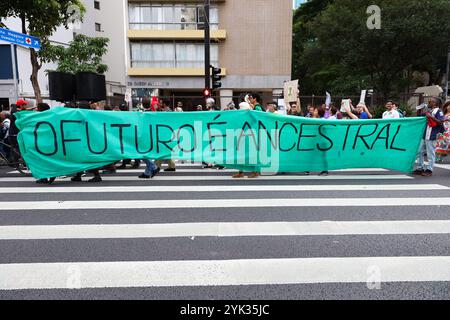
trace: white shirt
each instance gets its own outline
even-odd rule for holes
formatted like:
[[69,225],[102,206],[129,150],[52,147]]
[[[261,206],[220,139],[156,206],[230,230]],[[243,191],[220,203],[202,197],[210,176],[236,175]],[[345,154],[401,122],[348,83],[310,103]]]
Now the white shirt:
[[387,111],[383,113],[383,119],[399,119],[400,117],[400,115],[398,111],[396,110],[390,110],[392,111]]

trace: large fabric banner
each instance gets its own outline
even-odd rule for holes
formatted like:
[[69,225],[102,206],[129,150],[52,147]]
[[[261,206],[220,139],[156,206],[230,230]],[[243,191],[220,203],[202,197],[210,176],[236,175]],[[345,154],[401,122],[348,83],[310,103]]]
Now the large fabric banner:
[[16,114],[20,131],[18,138],[20,149],[27,164],[36,178],[46,178],[72,174],[86,170],[98,168],[122,159],[179,159],[213,163],[233,168],[264,173],[317,171],[358,168],[382,168],[408,172],[412,171],[416,155],[426,124],[426,118],[413,118],[393,120],[335,121],[310,119],[249,111],[204,112],[186,113],[165,112],[155,113],[95,111],[59,107],[45,112],[21,112]]

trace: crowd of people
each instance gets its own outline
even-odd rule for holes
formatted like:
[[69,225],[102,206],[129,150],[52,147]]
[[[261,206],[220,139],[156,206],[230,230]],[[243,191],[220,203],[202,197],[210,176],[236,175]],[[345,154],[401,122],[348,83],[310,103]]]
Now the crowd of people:
[[[417,168],[412,174],[428,177],[432,176],[436,160],[441,161],[444,156],[450,155],[450,100],[445,103],[439,97],[433,97],[427,102],[416,107],[417,116],[427,117],[427,126],[422,138],[417,157]],[[244,95],[237,108],[233,101],[222,109],[227,111],[240,110],[251,110],[276,114],[284,114],[291,116],[329,120],[358,120],[373,119],[374,117],[365,103],[361,102],[354,106],[351,100],[343,100],[339,109],[334,102],[317,106],[308,105],[303,111],[299,98],[295,103],[286,103],[282,113],[277,102],[273,101],[267,102],[264,108],[260,95],[256,93]],[[115,173],[117,169],[126,169],[128,164],[135,168],[140,168],[141,161],[146,164],[146,169],[138,178],[143,179],[151,179],[161,172],[163,163],[167,164],[166,172],[176,172],[176,166],[173,160],[124,159],[119,162],[113,163],[107,166],[86,172],[79,172],[70,179],[74,182],[81,182],[84,175],[93,174],[93,178],[87,181],[94,183],[102,182],[101,173]],[[0,114],[0,140],[10,147],[18,150],[17,137],[19,131],[15,123],[15,112],[32,111],[42,112],[50,109],[49,104],[41,103],[32,109],[26,100],[20,99],[7,110],[3,110]],[[179,102],[173,107],[166,101],[161,99],[154,103],[137,106],[140,112],[183,112],[183,103]],[[65,104],[69,108],[76,108],[93,110],[128,111],[126,104],[114,107],[105,106],[98,103],[80,102]],[[392,100],[388,100],[385,105],[386,111],[382,114],[382,119],[399,119],[405,117],[405,113],[399,109],[399,104]],[[195,111],[215,111],[219,110],[213,98],[207,98],[204,106],[198,105]],[[4,145],[0,144],[0,151],[7,159],[10,152]],[[223,166],[206,163],[203,163],[203,168],[212,168],[223,169]],[[51,184],[56,178],[38,180],[37,183],[44,184]],[[237,179],[246,177],[245,172],[238,172],[232,177]],[[248,178],[255,178],[259,177],[259,172],[255,171],[248,174]],[[328,175],[328,171],[323,171],[319,175]],[[425,164],[425,155],[429,162]]]

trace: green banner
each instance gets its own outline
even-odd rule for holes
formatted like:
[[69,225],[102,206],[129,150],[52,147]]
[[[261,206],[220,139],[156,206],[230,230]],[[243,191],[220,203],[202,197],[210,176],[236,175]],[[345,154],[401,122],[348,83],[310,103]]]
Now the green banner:
[[359,168],[382,168],[408,172],[412,171],[416,155],[426,124],[426,118],[412,118],[393,120],[341,120],[335,121],[310,119],[249,111],[200,112],[188,113],[165,112],[151,113],[95,111],[59,107],[45,112],[21,112],[16,114],[20,131],[18,138],[20,149],[35,178],[46,178],[72,174],[86,170],[98,168],[122,159],[179,159],[213,163],[233,168],[264,173],[318,171]]

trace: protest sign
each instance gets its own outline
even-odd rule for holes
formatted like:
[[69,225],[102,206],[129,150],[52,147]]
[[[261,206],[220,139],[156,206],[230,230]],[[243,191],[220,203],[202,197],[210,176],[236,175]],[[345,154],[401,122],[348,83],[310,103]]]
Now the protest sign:
[[285,82],[284,87],[284,98],[285,102],[289,103],[292,102],[297,102],[298,94],[298,88],[299,80],[292,80],[294,81]]

